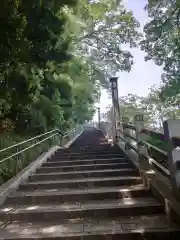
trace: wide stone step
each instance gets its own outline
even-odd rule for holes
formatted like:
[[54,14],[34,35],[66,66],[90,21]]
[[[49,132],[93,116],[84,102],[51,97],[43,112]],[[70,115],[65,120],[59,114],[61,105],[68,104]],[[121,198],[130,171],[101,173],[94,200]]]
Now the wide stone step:
[[100,170],[82,171],[72,171],[57,173],[50,172],[48,173],[34,174],[30,176],[29,180],[31,181],[54,180],[69,179],[74,178],[72,179],[91,177],[89,178],[95,177],[120,176],[135,176],[139,174],[138,171],[139,170],[128,168],[126,169],[116,169]]
[[47,189],[60,188],[58,189],[67,188],[84,188],[103,187],[115,186],[130,185],[140,184],[142,181],[143,180],[139,177],[108,177],[104,178],[88,178],[72,180],[71,179],[67,180],[55,181],[47,181],[33,182],[29,182],[21,184],[19,188],[20,191],[29,191],[41,189]]
[[63,148],[58,151],[65,152],[74,152],[87,151],[106,150],[112,150],[116,151],[117,150],[121,151],[122,150],[118,148],[120,147],[109,145],[97,145],[93,146],[82,146],[74,147],[74,148],[70,146],[69,148]]
[[44,163],[43,166],[65,166],[78,165],[95,164],[99,164],[116,163],[127,163],[128,161],[126,159],[122,158],[113,158],[109,159],[99,159],[83,160],[73,160],[63,161],[65,160],[59,161],[53,161],[53,159],[48,161],[49,162]]
[[61,155],[59,156],[63,155],[61,156],[65,155],[64,156],[66,155],[75,156],[83,154],[88,155],[98,155],[113,154],[119,154],[123,155],[122,151],[118,150],[97,150],[99,149],[95,150],[95,149],[93,150],[83,150],[74,152],[72,151],[65,151],[67,152],[61,151],[61,150],[56,153],[56,155]]
[[134,185],[136,186],[124,187],[103,187],[99,188],[81,189],[66,189],[68,190],[62,189],[63,190],[57,189],[46,189],[37,191],[27,192],[22,192],[18,191],[16,192],[12,195],[7,198],[6,203],[7,204],[13,204],[17,203],[26,204],[45,204],[50,203],[52,204],[57,203],[76,202],[92,200],[116,199],[132,197],[149,197],[151,194],[150,190],[146,188],[145,189],[143,185]]
[[[75,148],[75,146],[70,146],[69,149],[65,149],[65,151],[71,150],[71,151],[79,149],[117,149],[117,146],[115,145],[113,145],[109,143],[105,144],[100,144],[96,145],[92,144],[81,145],[81,143],[79,146],[79,143],[77,147],[77,144]],[[83,141],[82,142],[83,144]]]
[[131,168],[132,166],[130,164],[126,163],[111,163],[107,164],[97,164],[79,165],[63,166],[59,167],[55,166],[56,167],[42,167],[36,170],[36,173],[49,173],[60,172],[75,171],[92,170],[96,170],[113,169],[118,169],[122,168],[126,169],[127,168]]
[[64,156],[59,154],[59,155],[52,156],[51,160],[49,158],[48,162],[50,160],[55,161],[67,160],[69,159],[76,160],[91,159],[98,159],[107,158],[105,159],[109,158],[107,159],[116,158],[121,158],[123,157],[122,154],[103,154],[97,155],[99,154],[85,155],[85,154],[77,156]]
[[118,152],[123,153],[120,148],[112,148],[114,147],[108,148],[99,147],[87,148],[83,147],[75,150],[71,149],[63,150],[58,150],[57,153],[70,154],[68,153],[73,154],[85,153],[88,152],[86,153],[98,152],[96,153],[100,152],[98,153],[106,152],[104,153],[109,152]]
[[158,202],[153,198],[125,198],[127,199],[122,199],[107,201],[108,200],[98,201],[94,201],[82,203],[83,202],[77,202],[74,204],[62,204],[54,205],[56,204],[50,205],[31,205],[19,206],[13,207],[9,206],[10,211],[4,213],[2,208],[0,215],[1,219],[5,219],[7,221],[39,221],[60,220],[66,219],[89,218],[109,218],[123,216],[135,216],[153,214],[160,214],[164,213],[164,205]]
[[86,220],[78,219],[74,221],[62,222],[50,221],[52,222],[28,222],[24,223],[20,222],[13,222],[6,224],[0,228],[0,236],[5,240],[29,240],[33,239],[40,240],[53,240],[57,239],[62,240],[105,240],[109,239],[114,240],[130,240],[134,239],[141,240],[146,240],[144,239],[153,240],[157,239],[160,240],[179,240],[179,235],[180,233],[178,228],[175,224],[169,223],[169,222],[165,215],[160,215],[156,214],[151,216],[148,215],[142,216],[124,217],[122,218],[98,220],[92,219]]

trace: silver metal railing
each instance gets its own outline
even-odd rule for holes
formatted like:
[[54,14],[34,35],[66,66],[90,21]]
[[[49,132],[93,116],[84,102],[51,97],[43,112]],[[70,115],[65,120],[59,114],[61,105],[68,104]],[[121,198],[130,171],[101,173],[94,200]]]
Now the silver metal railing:
[[64,146],[83,131],[83,126],[79,126],[67,132],[63,133],[58,129],[55,129],[20,142],[2,149],[0,149],[0,183],[4,182],[15,175],[28,164],[36,158],[45,151],[46,151],[51,147],[55,145]]

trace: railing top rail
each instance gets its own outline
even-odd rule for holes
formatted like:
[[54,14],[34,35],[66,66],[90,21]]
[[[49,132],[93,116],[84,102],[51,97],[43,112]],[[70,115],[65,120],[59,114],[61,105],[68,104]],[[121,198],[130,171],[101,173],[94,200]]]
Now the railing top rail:
[[169,154],[165,151],[149,143],[145,141],[142,141],[143,143],[149,147],[150,147],[161,153],[166,156]]
[[63,137],[65,137],[72,133],[73,131],[77,131],[75,130],[79,128],[78,127],[76,128],[75,128],[71,130],[64,133],[62,133],[59,129],[55,129],[36,136],[23,141],[18,143],[2,149],[0,149],[0,153],[1,153],[14,148],[22,145],[26,143],[39,138],[55,132],[56,132],[62,136]]
[[63,135],[64,137],[70,134],[75,131],[77,131],[75,130],[79,128],[78,127],[73,129],[72,129],[69,131],[63,133]]
[[152,158],[148,156],[149,162],[154,164],[155,165],[168,176],[170,176],[170,171],[160,164],[155,160]]
[[[161,131],[155,130],[153,128],[145,127],[147,128],[143,128],[142,131],[145,132],[149,132],[154,133],[159,135],[163,135],[165,134]],[[136,126],[132,124],[127,123],[123,123],[124,126],[133,130],[136,130]]]
[[55,130],[52,130],[42,134],[36,136],[28,139],[21,142],[5,148],[4,149],[0,149],[0,153],[1,153],[8,150],[21,145],[23,144],[31,141],[46,135],[52,133],[56,131],[59,131],[59,134],[64,135],[57,129],[53,129]]
[[125,123],[123,123],[123,127],[124,126],[133,130],[136,130],[136,127],[133,125]]
[[17,152],[1,160],[0,159],[0,163],[2,163],[20,154],[21,153],[25,152],[26,150],[30,149],[39,144],[47,140],[48,139],[49,139],[58,134],[59,133],[54,133],[56,134],[51,135],[36,143]]
[[[146,156],[150,163],[152,163],[157,167],[163,172],[165,173],[165,175],[169,176],[170,175],[170,171],[163,166],[163,165],[159,163],[154,159],[147,155],[148,156]],[[130,144],[129,144],[132,149],[136,152],[138,153],[138,150],[134,145]],[[145,142],[144,143],[146,144],[147,146],[147,144],[152,146],[153,148],[154,146]],[[165,151],[163,154],[167,155],[167,154]]]
[[10,146],[1,150],[0,151],[1,152],[3,152],[7,150],[23,144],[30,141],[34,139],[36,139],[40,137],[45,136],[48,134],[52,133],[52,134],[41,140],[25,148],[24,148],[17,152],[9,156],[4,158],[5,159],[0,160],[0,163],[2,163],[9,159],[10,159],[20,154],[21,153],[25,152],[26,150],[30,149],[39,144],[59,134],[64,138],[65,137],[69,135],[78,130],[83,129],[82,126],[80,126],[78,127],[73,129],[69,131],[64,134],[60,131],[57,129],[55,129],[51,131],[39,135],[24,141],[16,144],[12,146]]

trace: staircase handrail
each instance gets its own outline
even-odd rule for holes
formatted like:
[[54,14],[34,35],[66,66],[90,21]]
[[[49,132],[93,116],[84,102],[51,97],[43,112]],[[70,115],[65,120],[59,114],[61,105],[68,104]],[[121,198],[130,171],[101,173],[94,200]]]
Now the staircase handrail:
[[[141,144],[141,146],[144,146],[144,149],[147,155],[148,160],[165,175],[169,177],[168,160],[168,156],[167,152],[154,145],[150,143],[149,143],[147,139],[142,139],[138,142],[136,132],[136,126],[134,125],[130,122],[121,122],[122,129],[121,127],[117,129],[118,137],[118,141],[124,142],[127,148],[127,149],[131,149],[135,151],[139,155],[139,151],[138,144]],[[141,129],[141,133],[146,136],[157,136],[160,140],[164,141],[164,136],[163,132],[152,130],[154,129],[142,127]],[[124,131],[125,129],[129,129],[129,131]],[[112,132],[112,128],[111,126],[111,130]]]
[[45,141],[58,135],[62,136],[63,139],[68,136],[69,136],[73,133],[84,130],[83,129],[83,127],[81,125],[71,130],[64,133],[62,133],[59,129],[55,129],[42,134],[40,134],[34,137],[28,139],[21,142],[5,148],[0,150],[0,154],[1,153],[14,148],[17,147],[18,147],[33,140],[35,140],[41,137],[45,136],[49,134],[51,134],[51,135],[23,149],[9,156],[4,158],[5,159],[0,160],[0,163],[2,163],[20,154],[21,153],[25,152],[25,151],[34,147]]
[[[139,149],[138,145],[140,145],[140,147],[145,146],[146,152],[146,156],[149,160],[152,163],[163,173],[167,176],[169,177],[168,162],[168,156],[167,152],[154,145],[149,143],[147,140],[139,139],[139,141],[138,142],[137,137],[136,126],[131,124],[126,123],[122,123],[123,128],[123,132],[121,132],[121,133],[126,140],[126,144],[128,144],[129,148],[133,149],[135,151],[139,154]],[[164,136],[163,132],[157,132],[151,129],[142,127],[140,133],[144,133],[142,134],[153,136],[151,135],[156,135],[156,134],[162,138],[159,139],[164,140]],[[132,135],[131,133],[124,133],[124,129],[130,129],[130,130],[135,132],[136,133]],[[135,145],[131,143],[132,140],[135,141],[136,143],[136,145]],[[132,139],[131,141],[127,141],[127,137],[128,138]]]
[[59,131],[59,134],[62,135],[63,135],[63,133],[57,129],[56,129],[49,131],[42,134],[40,134],[36,136],[23,141],[8,147],[4,148],[5,149],[0,149],[0,153],[1,153],[8,150],[13,148],[16,147],[20,146],[31,141],[39,138],[46,135],[54,132]]

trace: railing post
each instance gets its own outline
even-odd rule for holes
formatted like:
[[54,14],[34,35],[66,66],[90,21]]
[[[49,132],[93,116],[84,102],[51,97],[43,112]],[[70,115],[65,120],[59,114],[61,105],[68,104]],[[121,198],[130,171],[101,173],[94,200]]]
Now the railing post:
[[[137,147],[138,159],[139,165],[142,166],[144,163],[144,158],[147,157],[148,153],[147,147],[143,145],[143,140],[145,140],[145,137],[143,133],[142,134],[142,130],[144,127],[144,118],[143,114],[139,114],[134,117],[134,123],[136,127],[136,133]],[[140,166],[140,168],[140,175],[142,179],[143,185],[147,187],[149,186],[149,183],[145,175],[144,170],[143,170],[142,171]],[[143,167],[142,168],[143,169]]]
[[180,137],[180,120],[168,120],[163,123],[164,131],[164,137],[168,144],[168,163],[170,174],[172,189],[174,196],[180,200],[180,148],[177,148],[174,143],[173,138],[178,137]]
[[136,129],[136,136],[137,144],[138,158],[140,164],[142,159],[143,153],[142,137],[142,135],[141,131],[144,127],[144,118],[143,114],[139,114],[134,117],[134,122]]
[[106,128],[107,138],[113,140],[113,123],[111,122],[107,122]]
[[122,118],[123,126],[123,135],[125,143],[125,150],[129,150],[130,149],[129,144],[129,136],[128,138],[129,133],[129,129],[124,126],[129,123],[129,118],[128,117],[124,117]]
[[98,127],[100,130],[101,126],[101,118],[100,107],[98,107]]
[[123,127],[122,122],[118,121],[116,121],[116,125],[117,135],[117,142],[121,142],[122,140],[122,136],[121,136],[123,133]]

